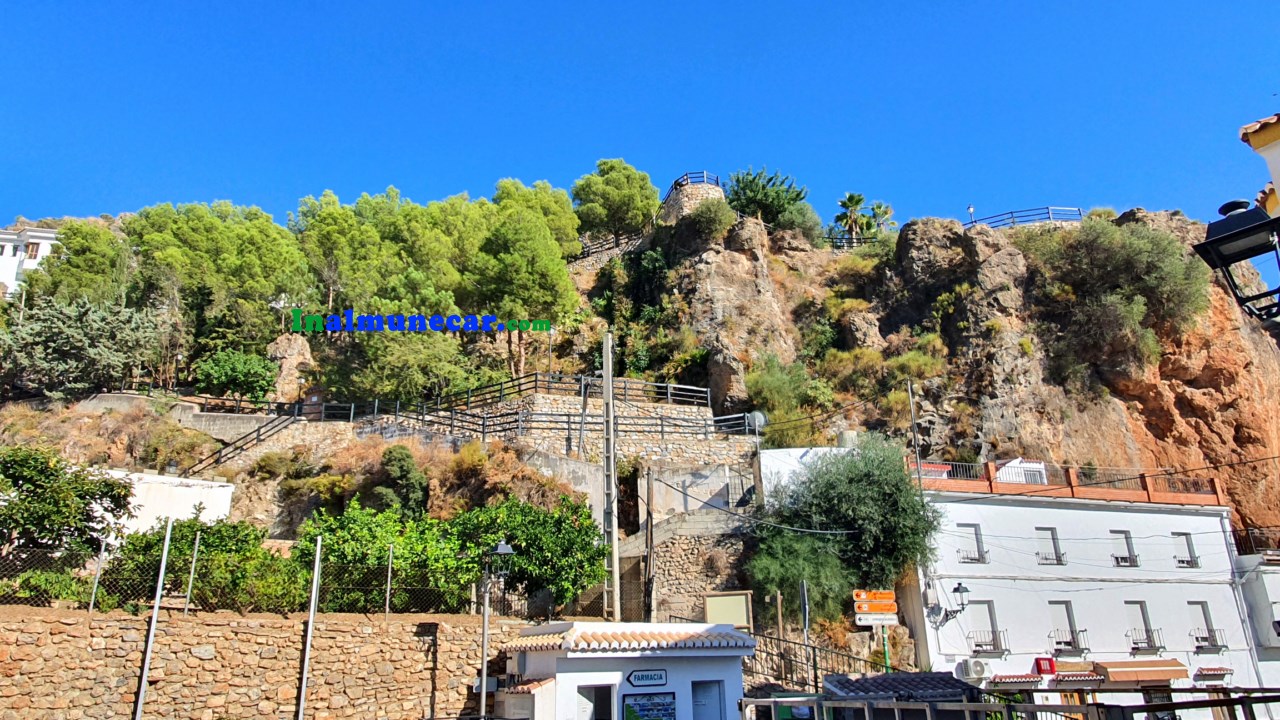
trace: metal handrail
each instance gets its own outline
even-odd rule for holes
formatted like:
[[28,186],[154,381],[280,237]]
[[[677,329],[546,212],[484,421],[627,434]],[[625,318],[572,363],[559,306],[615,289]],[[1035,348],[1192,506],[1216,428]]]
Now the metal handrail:
[[1032,224],[1046,222],[1082,222],[1085,217],[1085,212],[1080,208],[1047,206],[1022,210],[1010,211],[991,216],[980,218],[964,223],[965,229],[979,225],[986,225],[992,228],[997,228],[1015,226],[1021,224]]
[[693,184],[711,184],[723,188],[725,187],[718,176],[705,171],[685,172],[671,184],[662,200],[663,204],[677,188]]

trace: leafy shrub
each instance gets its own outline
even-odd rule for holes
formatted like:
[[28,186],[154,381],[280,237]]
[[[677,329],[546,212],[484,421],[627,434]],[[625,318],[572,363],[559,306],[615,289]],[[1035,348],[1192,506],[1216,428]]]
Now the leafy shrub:
[[824,302],[824,308],[829,319],[834,322],[843,323],[853,314],[864,312],[870,309],[871,305],[869,301],[859,298],[844,298],[830,295]]
[[[811,617],[818,620],[830,620],[840,616],[853,589],[851,574],[834,550],[835,541],[828,537],[797,533],[777,532],[763,538],[745,566],[756,598],[769,598],[779,591],[785,594],[796,593],[802,580],[807,583]],[[801,618],[801,603],[784,602],[784,612],[789,619],[796,620]],[[771,613],[765,612],[758,617],[773,617]]]
[[801,331],[802,343],[800,354],[803,359],[810,361],[815,361],[823,357],[834,344],[836,339],[836,329],[828,318],[817,318],[803,326]]
[[834,390],[828,382],[821,378],[809,378],[800,391],[798,398],[803,406],[820,410],[830,410],[836,406],[837,400]]
[[902,385],[907,379],[924,380],[941,375],[945,369],[945,361],[940,358],[918,350],[912,350],[902,355],[891,358],[885,362],[886,369],[890,377],[890,383],[894,385]]
[[278,368],[273,362],[264,357],[234,350],[223,350],[195,362],[196,387],[199,391],[219,396],[229,395],[238,399],[261,400],[273,389]]
[[879,263],[878,258],[856,253],[849,253],[841,256],[837,262],[835,272],[837,277],[841,283],[849,285],[862,285],[873,279]]
[[873,391],[877,382],[883,377],[885,369],[884,358],[880,352],[870,348],[861,347],[848,351],[832,350],[826,354],[819,366],[819,373],[834,382],[837,388],[856,392],[865,395]]
[[1038,328],[1049,358],[1051,375],[1059,382],[1071,386],[1085,384],[1093,369],[1130,373],[1158,359],[1160,352],[1160,335],[1177,335],[1191,325],[1208,304],[1209,270],[1170,234],[1143,225],[1131,224],[1120,226],[1091,217],[1077,228],[1038,228],[1021,230],[1013,235],[1014,242],[1028,258],[1039,300]]
[[823,235],[823,228],[821,219],[811,205],[805,202],[800,202],[790,206],[780,214],[773,228],[781,230],[799,230],[810,243],[817,246]]
[[737,215],[727,202],[718,198],[712,198],[704,201],[697,205],[682,221],[696,233],[697,237],[706,242],[722,239],[737,220]]
[[750,168],[746,171],[732,173],[726,196],[729,205],[735,210],[749,216],[759,217],[763,222],[772,226],[778,223],[780,218],[794,206],[804,202],[807,196],[807,190],[803,187],[796,187],[794,179],[790,176],[785,176],[778,172],[769,175],[766,169],[754,172]]

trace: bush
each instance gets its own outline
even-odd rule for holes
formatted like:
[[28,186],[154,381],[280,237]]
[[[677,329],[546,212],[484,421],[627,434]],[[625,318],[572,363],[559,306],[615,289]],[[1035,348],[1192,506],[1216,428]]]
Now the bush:
[[750,168],[744,172],[735,172],[730,177],[730,183],[726,195],[727,202],[733,209],[748,216],[758,217],[767,224],[772,226],[777,224],[783,215],[807,198],[807,190],[803,187],[796,187],[794,179],[790,176],[785,176],[778,172],[768,175],[766,169],[754,172]]
[[885,366],[890,378],[890,385],[902,385],[907,379],[924,380],[941,375],[945,369],[945,361],[938,357],[917,350],[913,350],[904,354],[887,360]]
[[826,354],[819,366],[819,372],[825,377],[833,381],[837,388],[856,392],[864,395],[872,392],[877,382],[883,377],[885,368],[882,353],[871,348],[859,347],[849,351],[832,350]]
[[821,219],[811,205],[806,202],[800,202],[790,206],[780,214],[774,228],[780,230],[799,230],[810,243],[817,246],[823,237],[823,227]]
[[1079,384],[1091,369],[1132,373],[1159,358],[1161,335],[1179,335],[1208,307],[1209,270],[1170,234],[1137,223],[1120,226],[1091,217],[1077,228],[1038,228],[1015,232],[1014,241],[1027,257],[1036,279],[1040,336],[1049,355],[1051,372],[1060,383]]
[[737,215],[727,202],[718,198],[712,198],[702,202],[682,220],[703,242],[710,242],[722,239],[737,221]]
[[[841,615],[853,589],[851,574],[834,550],[834,542],[830,537],[777,531],[764,537],[745,565],[755,596],[763,602],[780,591],[787,596],[798,592],[802,580],[807,583],[811,617],[816,620],[833,619]],[[801,604],[797,602],[786,602],[783,610],[791,620],[801,619]],[[772,612],[765,612],[757,617],[772,617]]]

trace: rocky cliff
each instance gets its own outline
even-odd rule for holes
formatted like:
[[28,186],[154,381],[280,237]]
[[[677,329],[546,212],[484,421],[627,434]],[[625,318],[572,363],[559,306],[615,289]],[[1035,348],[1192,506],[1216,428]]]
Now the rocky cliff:
[[[909,330],[932,325],[946,344],[945,371],[917,385],[924,452],[934,459],[995,459],[1020,456],[1079,466],[1186,470],[1188,475],[1221,477],[1241,520],[1254,525],[1280,524],[1276,461],[1250,462],[1280,454],[1280,350],[1275,339],[1239,310],[1217,279],[1209,289],[1208,306],[1184,332],[1160,329],[1161,357],[1144,368],[1101,371],[1098,392],[1069,391],[1050,378],[1045,350],[1036,337],[1036,298],[1027,257],[1013,243],[1011,233],[980,226],[968,230],[954,220],[921,219],[903,226],[896,248],[862,296],[841,315],[837,329],[844,348],[886,349]],[[722,239],[685,253],[675,273],[677,291],[690,302],[690,322],[708,350],[713,397],[724,412],[749,407],[743,376],[767,352],[788,363],[798,357],[805,314],[839,293],[840,254],[814,248],[787,233],[768,234],[758,221],[744,218]],[[1203,238],[1204,226],[1175,213],[1134,210],[1113,220],[1118,225],[1136,223],[1169,232],[1187,247]],[[851,414],[839,422],[906,433],[874,413]],[[945,300],[946,313],[939,317],[939,298]]]

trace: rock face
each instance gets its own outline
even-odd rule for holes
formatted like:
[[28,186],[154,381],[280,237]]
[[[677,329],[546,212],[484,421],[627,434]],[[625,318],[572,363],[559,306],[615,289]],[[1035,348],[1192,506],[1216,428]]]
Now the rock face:
[[266,347],[269,358],[279,363],[280,368],[271,399],[278,402],[294,402],[301,398],[305,389],[299,369],[309,367],[313,362],[311,352],[305,336],[297,333],[287,333],[280,336]]
[[[870,308],[845,314],[836,329],[845,345],[893,352],[894,337],[902,327],[922,327],[936,311],[940,296],[954,297],[940,328],[950,352],[947,373],[916,387],[925,452],[940,459],[962,447],[984,459],[1022,456],[1078,466],[1187,470],[1189,475],[1220,477],[1241,520],[1256,525],[1280,524],[1280,463],[1242,462],[1280,454],[1280,350],[1275,339],[1240,311],[1219,281],[1210,286],[1210,308],[1181,337],[1163,336],[1163,359],[1133,376],[1109,371],[1101,397],[1071,395],[1047,377],[1045,353],[1036,334],[1028,262],[1006,232],[982,226],[966,229],[954,220],[926,219],[905,224],[900,233],[893,265],[869,291]],[[745,374],[756,360],[769,353],[788,363],[796,357],[800,339],[792,318],[805,303],[820,305],[828,292],[819,266],[835,264],[828,251],[808,248],[779,232],[770,237],[756,220],[739,221],[724,238],[689,250],[677,274],[677,289],[690,304],[693,328],[708,349],[713,400],[719,413],[746,409]],[[1116,224],[1141,223],[1170,233],[1189,246],[1203,238],[1203,227],[1179,214],[1137,210],[1120,215]],[[1226,463],[1243,463],[1214,472],[1194,469]]]
[[745,410],[747,401],[745,375],[752,362],[771,352],[786,364],[794,361],[796,353],[786,313],[769,272],[768,259],[768,237],[763,224],[758,219],[744,218],[734,225],[721,243],[714,243],[685,265],[678,277],[676,289],[688,302],[692,311],[691,325],[709,351],[709,381],[713,406],[726,413]]

